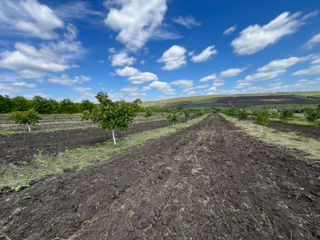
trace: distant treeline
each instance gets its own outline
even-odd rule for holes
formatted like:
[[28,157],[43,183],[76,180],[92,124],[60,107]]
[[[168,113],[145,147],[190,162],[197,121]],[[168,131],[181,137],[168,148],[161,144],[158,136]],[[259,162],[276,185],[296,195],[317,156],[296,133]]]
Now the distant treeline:
[[82,112],[86,110],[90,110],[96,105],[88,100],[84,100],[80,103],[75,103],[68,99],[64,99],[61,101],[57,101],[53,99],[47,99],[43,97],[39,96],[35,96],[31,101],[21,96],[19,96],[12,98],[8,96],[4,96],[0,95],[0,113],[8,113],[16,111],[25,111],[33,109],[40,114],[64,113],[78,113]]

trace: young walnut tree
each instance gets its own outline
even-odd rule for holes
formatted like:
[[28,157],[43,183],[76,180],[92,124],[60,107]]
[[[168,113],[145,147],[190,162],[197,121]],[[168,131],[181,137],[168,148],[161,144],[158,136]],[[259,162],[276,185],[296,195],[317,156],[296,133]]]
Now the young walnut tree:
[[149,109],[148,108],[145,112],[144,117],[148,120],[153,114],[151,110]]
[[253,118],[255,119],[256,123],[260,125],[260,130],[262,134],[263,131],[263,126],[264,126],[268,125],[270,114],[269,112],[265,111],[255,111],[253,114]]
[[170,112],[167,116],[167,118],[166,116],[168,122],[172,123],[172,127],[174,127],[176,122],[179,121],[180,117],[180,114],[177,112]]
[[117,128],[123,130],[127,130],[129,126],[137,115],[138,114],[139,106],[142,100],[138,99],[131,103],[123,100],[113,102],[113,101],[109,99],[107,93],[100,92],[95,96],[99,102],[97,106],[90,111],[85,111],[83,114],[83,120],[91,120],[96,123],[98,123],[99,127],[105,130],[112,130],[112,134],[114,145],[116,145],[116,140],[114,131],[116,127]]
[[8,117],[11,120],[15,121],[16,124],[21,124],[19,125],[25,124],[27,127],[29,133],[31,130],[30,125],[34,126],[41,118],[37,112],[33,109],[31,109],[27,111],[19,111],[11,113]]

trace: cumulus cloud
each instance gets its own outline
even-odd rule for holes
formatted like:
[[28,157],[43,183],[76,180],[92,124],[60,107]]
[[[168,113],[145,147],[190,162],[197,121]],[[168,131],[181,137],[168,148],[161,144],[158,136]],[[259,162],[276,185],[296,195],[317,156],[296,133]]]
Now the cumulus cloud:
[[238,84],[236,88],[243,88],[252,85],[250,82],[267,80],[275,78],[285,73],[288,68],[300,62],[306,61],[311,59],[314,56],[310,55],[309,56],[303,57],[291,57],[286,59],[274,60],[269,63],[266,65],[258,69],[256,73],[251,75],[246,76],[246,78],[241,80],[236,81]]
[[155,81],[153,82],[149,85],[150,88],[154,88],[158,90],[164,94],[165,95],[171,95],[175,94],[174,88],[173,90],[167,82],[159,81]]
[[202,24],[196,20],[193,16],[188,16],[182,17],[184,16],[179,16],[174,18],[173,17],[172,21],[185,27],[189,29],[193,28],[191,27],[199,26]]
[[86,76],[75,76],[73,79],[68,76],[69,75],[64,74],[59,77],[60,76],[55,76],[48,79],[48,82],[63,85],[70,86],[78,84],[83,84],[81,83],[87,82],[91,80],[91,78]]
[[174,45],[164,52],[161,58],[156,61],[161,62],[162,62],[166,65],[162,67],[162,69],[167,70],[172,70],[177,69],[184,65],[186,65],[186,54],[187,50],[184,48],[178,45]]
[[129,77],[128,80],[133,84],[142,84],[146,82],[155,81],[159,80],[158,79],[158,77],[156,74],[149,72],[140,72],[138,69],[131,67],[126,66],[125,68],[116,70],[117,75]]
[[211,56],[216,54],[219,52],[215,49],[215,45],[211,45],[213,46],[209,46],[198,55],[195,55],[190,59],[194,62],[204,62],[208,60]]
[[135,98],[140,98],[146,96],[146,93],[140,90],[138,87],[134,86],[129,86],[121,88],[121,91],[125,93],[125,95]]
[[261,26],[257,24],[248,27],[240,32],[240,36],[233,40],[231,44],[233,47],[235,52],[240,55],[247,55],[255,53],[261,50],[270,45],[274,44],[282,38],[287,35],[292,34],[296,32],[300,26],[304,24],[303,20],[298,17],[302,14],[300,12],[292,14],[288,12],[284,12],[267,24]]
[[224,71],[221,72],[220,75],[221,78],[233,77],[238,75],[246,69],[247,68],[232,68],[228,69]]
[[172,85],[178,86],[182,88],[189,88],[193,86],[194,84],[195,83],[191,80],[177,80],[170,83]]
[[133,57],[129,57],[127,52],[118,52],[120,53],[115,53],[115,54],[110,56],[111,64],[113,66],[129,66],[135,63],[137,59]]
[[136,50],[141,48],[153,35],[156,31],[161,25],[165,15],[167,8],[166,0],[137,0],[133,1],[125,0],[113,0],[111,1],[105,1],[105,5],[109,10],[109,11],[104,21],[106,25],[118,33],[117,40],[126,45],[127,48],[131,50]]
[[13,82],[12,85],[18,87],[35,88],[36,86],[36,85],[31,83],[27,83],[24,81],[20,81],[22,82]]
[[18,72],[22,77],[29,78],[40,78],[48,73],[57,72],[62,72],[75,66],[72,62],[72,60],[77,59],[83,52],[82,46],[80,42],[73,40],[76,36],[76,31],[74,25],[69,25],[65,34],[65,38],[59,41],[53,42],[47,42],[43,44],[38,48],[28,44],[19,42],[15,43],[15,50],[11,51],[4,51],[0,53],[0,67],[9,69]]
[[312,49],[314,45],[319,44],[320,42],[320,33],[319,33],[317,34],[316,34],[309,40],[308,41],[304,46],[308,49]]
[[205,82],[216,79],[217,77],[216,73],[214,73],[210,75],[202,78],[198,81],[202,82]]
[[236,29],[236,25],[234,25],[226,29],[223,33],[223,35],[231,35]]
[[303,75],[313,75],[320,74],[320,59],[318,56],[318,58],[311,62],[311,66],[309,68],[300,70],[293,73],[294,76]]
[[212,87],[207,90],[210,91],[216,91],[217,89],[217,87],[221,87],[222,86],[225,84],[225,81],[221,79],[217,78],[215,79],[214,80]]
[[57,37],[57,34],[53,31],[56,29],[63,28],[64,24],[62,20],[57,17],[54,13],[52,9],[45,5],[40,3],[36,0],[12,0],[8,1],[0,1],[0,22],[2,26],[10,29],[23,32],[28,35],[42,39],[53,39]]
[[286,72],[287,68],[288,68],[300,62],[307,60],[307,58],[290,57],[290,58],[278,60],[274,60],[272,61],[268,64],[263,67],[259,68],[256,73],[252,75],[248,75],[245,79],[245,80],[250,81],[261,81],[271,79],[277,77],[282,74]]
[[96,97],[95,99],[95,94],[93,92],[91,88],[87,87],[73,87],[72,90],[77,92],[80,93],[80,97],[77,99],[76,100],[77,102],[81,102],[80,101],[88,99],[93,102],[97,102]]

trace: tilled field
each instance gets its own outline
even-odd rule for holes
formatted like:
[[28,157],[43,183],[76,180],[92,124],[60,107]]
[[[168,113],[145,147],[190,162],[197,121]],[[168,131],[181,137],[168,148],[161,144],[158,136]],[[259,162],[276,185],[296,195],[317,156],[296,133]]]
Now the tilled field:
[[275,129],[279,131],[286,132],[294,132],[295,134],[307,137],[313,138],[319,141],[320,141],[320,128],[316,127],[299,125],[276,122],[271,121],[268,123],[268,127],[271,128]]
[[[6,135],[0,135],[0,161],[7,163],[9,162],[17,165],[29,162],[33,160],[34,154],[38,154],[40,150],[44,154],[50,155],[59,153],[68,149],[72,149],[83,146],[90,146],[95,144],[104,142],[112,138],[111,131],[104,131],[98,128],[89,128],[85,129],[59,130],[53,132],[25,133]],[[152,121],[154,122],[149,122],[134,124],[126,131],[116,130],[116,137],[121,138],[131,134],[162,127],[168,126],[170,124],[166,121]]]
[[111,162],[89,167],[80,171],[73,171],[37,182],[29,188],[17,193],[3,193],[0,197],[0,234],[11,239],[178,239],[320,239],[320,163],[306,159],[304,154],[264,143],[240,131],[220,116],[214,115],[197,124],[179,131],[173,135],[150,141],[143,146],[131,149],[111,158]]
[[292,95],[271,95],[267,96],[248,96],[226,97],[212,98],[211,100],[207,100],[208,102],[199,103],[195,102],[187,102],[175,104],[172,104],[166,107],[179,108],[205,107],[227,107],[225,108],[234,107],[244,108],[246,107],[263,105],[278,104],[320,104],[320,99],[310,98]]

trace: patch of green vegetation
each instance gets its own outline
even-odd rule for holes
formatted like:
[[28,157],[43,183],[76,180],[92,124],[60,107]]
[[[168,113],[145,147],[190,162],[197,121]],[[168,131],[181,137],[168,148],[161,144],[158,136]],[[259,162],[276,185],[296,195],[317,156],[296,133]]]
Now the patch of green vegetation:
[[112,154],[120,152],[132,147],[135,147],[145,143],[146,141],[171,134],[183,128],[189,127],[203,120],[208,115],[205,115],[187,122],[178,124],[173,128],[170,126],[153,130],[147,131],[132,135],[118,141],[118,145],[114,145],[112,141],[109,141],[105,143],[90,147],[84,147],[65,151],[56,156],[44,156],[40,151],[31,164],[21,166],[17,166],[12,164],[4,164],[0,165],[0,191],[10,190],[14,190],[18,191],[23,188],[28,187],[31,182],[36,181],[48,175],[61,173],[66,169],[75,169],[79,170],[96,163],[109,161]]

